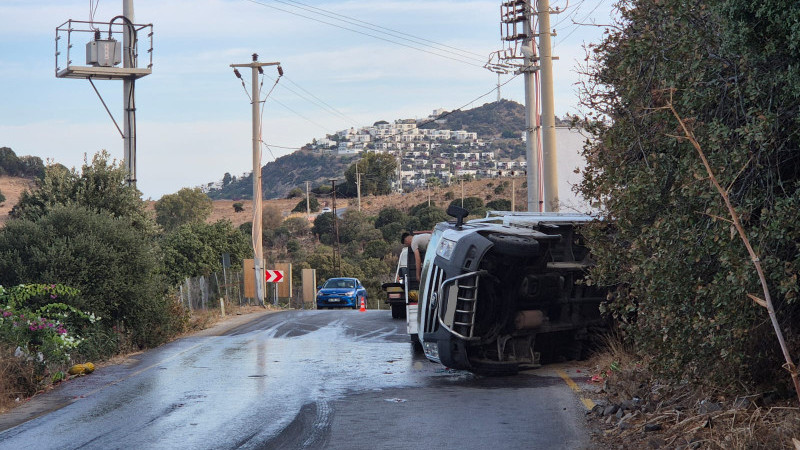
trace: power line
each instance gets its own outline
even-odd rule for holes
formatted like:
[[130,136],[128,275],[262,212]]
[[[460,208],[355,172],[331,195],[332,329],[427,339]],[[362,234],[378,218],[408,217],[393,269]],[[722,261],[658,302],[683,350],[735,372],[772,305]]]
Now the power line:
[[[601,6],[607,1],[605,0],[599,0],[595,5],[593,9],[586,14],[581,20],[577,21],[573,19],[573,23],[571,31],[561,38],[558,43],[554,44],[553,47],[555,47],[559,44],[564,41],[576,31],[582,27],[587,25],[583,22],[587,19]],[[577,15],[577,8],[574,14]]]
[[282,88],[286,89],[303,99],[322,108],[328,112],[357,126],[357,122],[326,102],[315,95],[287,77],[286,80],[295,86],[304,93],[311,97],[311,99],[295,90],[282,84]]
[[446,55],[407,44],[376,35],[354,29],[316,18],[307,16],[299,13],[284,9],[255,0],[245,0],[247,1],[262,6],[315,21],[363,35],[371,37],[380,40],[398,45],[426,53],[477,67],[483,67],[483,63],[477,63]]
[[[297,7],[311,12],[322,11],[318,14],[335,19],[339,17],[344,19],[337,19],[348,23],[375,31],[388,31],[397,38],[425,45],[430,44],[459,52],[468,57],[475,57],[481,61],[485,60],[485,55],[481,55],[476,53],[424,38],[390,28],[378,25],[352,17],[340,14],[293,0],[272,0],[279,3],[303,5]],[[407,36],[407,38],[402,37]]]

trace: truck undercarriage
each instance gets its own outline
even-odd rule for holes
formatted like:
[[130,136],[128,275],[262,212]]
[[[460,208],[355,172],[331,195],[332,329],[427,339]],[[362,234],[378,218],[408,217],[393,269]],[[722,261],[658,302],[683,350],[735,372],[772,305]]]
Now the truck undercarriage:
[[434,236],[437,251],[431,252],[433,240],[423,267],[422,292],[419,314],[422,343],[428,357],[449,367],[488,373],[512,373],[522,368],[537,367],[541,362],[558,358],[575,359],[580,357],[591,329],[604,326],[598,306],[605,297],[604,292],[583,282],[586,271],[591,265],[589,253],[576,229],[577,224],[590,220],[587,216],[522,214],[503,217],[501,224],[489,220],[457,224],[448,223],[437,226]]

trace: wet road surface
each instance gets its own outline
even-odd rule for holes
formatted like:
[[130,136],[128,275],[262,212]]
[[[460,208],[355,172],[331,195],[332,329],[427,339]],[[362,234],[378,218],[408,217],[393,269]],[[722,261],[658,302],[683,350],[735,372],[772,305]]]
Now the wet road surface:
[[448,369],[428,361],[412,349],[403,321],[392,320],[388,311],[287,311],[263,316],[230,329],[220,336],[195,335],[129,359],[127,363],[98,369],[94,374],[75,379],[0,418],[0,449],[112,449],[224,449],[321,448],[344,449],[487,449],[572,449],[589,447],[589,432],[585,429],[584,406],[556,372],[546,368],[509,377],[490,378]]

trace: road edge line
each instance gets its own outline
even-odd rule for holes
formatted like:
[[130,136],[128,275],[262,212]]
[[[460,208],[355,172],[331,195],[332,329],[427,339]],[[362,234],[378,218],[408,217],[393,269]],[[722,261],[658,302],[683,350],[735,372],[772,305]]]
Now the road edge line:
[[581,393],[583,392],[577,384],[570,378],[568,374],[561,369],[556,369],[555,372],[563,379],[570,389],[574,391],[578,396],[580,401],[583,403],[587,410],[591,411],[596,405],[591,399],[582,396]]

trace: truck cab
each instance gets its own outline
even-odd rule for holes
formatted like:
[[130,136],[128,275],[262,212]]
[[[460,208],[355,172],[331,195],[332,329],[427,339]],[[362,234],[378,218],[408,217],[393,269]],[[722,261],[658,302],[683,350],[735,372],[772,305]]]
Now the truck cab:
[[596,219],[590,216],[577,214],[489,212],[486,218],[463,222],[466,210],[451,207],[448,213],[457,216],[457,221],[440,223],[434,229],[421,272],[419,303],[416,316],[419,341],[428,359],[452,368],[492,374],[514,373],[520,369],[539,367],[543,354],[546,360],[560,354],[568,358],[579,357],[591,329],[605,325],[599,311],[599,303],[605,299],[605,292],[582,282],[591,263],[590,255],[577,229],[579,225]]

